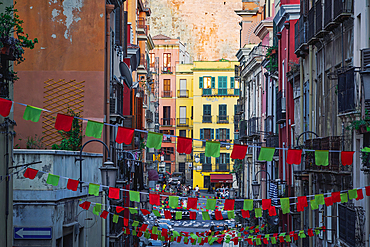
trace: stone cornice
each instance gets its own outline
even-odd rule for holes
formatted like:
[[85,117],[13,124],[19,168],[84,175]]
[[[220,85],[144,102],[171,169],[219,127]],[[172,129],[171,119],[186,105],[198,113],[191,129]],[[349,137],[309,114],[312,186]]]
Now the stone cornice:
[[271,31],[273,30],[273,19],[271,18],[263,20],[255,27],[254,34],[258,36],[262,41],[266,35]]
[[300,15],[300,5],[298,4],[292,4],[288,5],[282,5],[279,10],[276,14],[274,18],[274,22],[276,23],[278,32],[281,32],[284,27],[284,22],[286,21],[299,19]]
[[257,14],[258,12],[258,10],[235,10],[235,13],[240,16],[242,17],[249,16],[253,16]]

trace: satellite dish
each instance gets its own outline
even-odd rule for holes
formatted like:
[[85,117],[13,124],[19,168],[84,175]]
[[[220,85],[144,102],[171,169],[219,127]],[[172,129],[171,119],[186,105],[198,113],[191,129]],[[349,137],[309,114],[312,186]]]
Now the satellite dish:
[[132,81],[132,76],[131,72],[126,63],[122,62],[120,62],[119,66],[120,72],[122,77],[124,77],[126,85],[130,88],[131,88],[133,80]]

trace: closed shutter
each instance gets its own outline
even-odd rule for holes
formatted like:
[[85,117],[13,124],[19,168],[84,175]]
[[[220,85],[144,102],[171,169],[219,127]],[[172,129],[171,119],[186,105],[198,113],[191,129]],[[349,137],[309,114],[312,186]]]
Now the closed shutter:
[[214,137],[214,129],[211,129],[211,138],[213,141]]
[[215,77],[212,77],[211,80],[211,88],[215,88]]
[[226,139],[229,140],[230,138],[230,130],[228,129],[226,129]]
[[216,129],[216,139],[219,139],[219,129]]
[[234,88],[234,77],[230,77],[230,88]]
[[229,164],[230,162],[230,154],[228,153],[226,153],[226,164]]
[[219,158],[216,158],[216,165],[219,164]]
[[203,140],[204,138],[204,129],[200,129],[200,139]]
[[199,88],[202,89],[203,87],[203,77],[199,77]]
[[205,161],[205,154],[204,153],[200,153],[200,163],[204,163]]

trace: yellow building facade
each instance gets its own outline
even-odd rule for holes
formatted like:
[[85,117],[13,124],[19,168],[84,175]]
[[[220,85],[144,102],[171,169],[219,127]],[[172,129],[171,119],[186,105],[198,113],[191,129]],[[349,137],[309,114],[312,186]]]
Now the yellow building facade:
[[231,173],[233,166],[233,162],[230,157],[232,149],[227,143],[231,143],[234,138],[234,121],[235,108],[240,91],[238,82],[234,80],[235,66],[240,63],[222,59],[217,61],[195,61],[193,64],[179,65],[176,72],[176,83],[178,83],[178,88],[184,88],[185,80],[189,96],[188,98],[177,97],[176,108],[176,114],[177,118],[182,119],[185,113],[189,116],[189,125],[181,127],[177,124],[176,134],[180,136],[186,133],[186,137],[190,137],[200,140],[212,140],[221,142],[220,157],[216,158],[212,157],[205,157],[205,142],[193,140],[193,157],[177,154],[178,162],[182,161],[181,156],[184,156],[184,160],[189,163],[187,166],[193,182],[193,187],[198,185],[201,190],[206,190],[211,187],[216,188],[223,186],[234,187],[236,184],[235,179]]

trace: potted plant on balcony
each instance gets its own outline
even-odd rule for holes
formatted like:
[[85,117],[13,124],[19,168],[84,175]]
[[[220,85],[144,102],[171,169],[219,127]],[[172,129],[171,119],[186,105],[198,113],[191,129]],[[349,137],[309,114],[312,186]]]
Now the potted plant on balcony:
[[278,67],[277,58],[277,47],[273,46],[271,47],[269,47],[266,52],[266,56],[265,56],[268,61],[269,59],[269,63],[266,66],[266,70],[267,68],[270,72],[274,72],[276,71]]
[[356,130],[358,134],[363,134],[369,132],[370,126],[370,116],[368,110],[365,110],[365,114],[364,118],[357,119],[353,119],[349,126],[347,126],[347,129],[350,130]]
[[14,6],[6,7],[4,13],[0,13],[0,53],[3,59],[15,61],[19,64],[25,60],[23,56],[25,48],[33,49],[35,44],[38,43],[37,38],[33,39],[29,39],[29,35],[24,33],[24,31],[22,27],[23,21],[19,19],[18,10],[14,8]]

